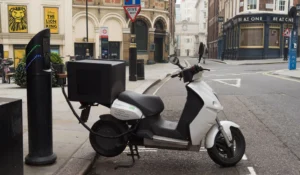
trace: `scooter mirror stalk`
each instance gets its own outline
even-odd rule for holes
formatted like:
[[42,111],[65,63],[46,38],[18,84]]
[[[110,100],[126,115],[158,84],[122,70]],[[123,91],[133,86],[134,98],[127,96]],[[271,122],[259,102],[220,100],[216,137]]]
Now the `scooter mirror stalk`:
[[177,57],[173,56],[169,56],[169,60],[172,64],[177,65],[178,65],[179,61],[179,59]]

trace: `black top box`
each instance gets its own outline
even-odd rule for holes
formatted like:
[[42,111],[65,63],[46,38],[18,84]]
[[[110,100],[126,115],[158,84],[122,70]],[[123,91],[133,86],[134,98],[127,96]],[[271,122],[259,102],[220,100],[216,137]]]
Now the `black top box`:
[[125,61],[100,60],[94,59],[88,59],[90,60],[71,61],[67,63],[68,81],[68,97],[70,101],[76,101],[90,103],[98,103],[105,106],[110,107],[113,102],[121,92],[125,91],[126,86],[125,82],[126,70]]

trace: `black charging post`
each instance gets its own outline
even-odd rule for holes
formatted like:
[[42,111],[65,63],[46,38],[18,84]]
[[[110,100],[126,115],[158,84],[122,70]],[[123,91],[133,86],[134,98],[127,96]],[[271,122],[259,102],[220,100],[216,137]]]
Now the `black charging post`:
[[29,153],[25,159],[25,163],[31,165],[44,165],[51,164],[55,162],[57,157],[53,152],[52,118],[52,93],[50,57],[50,29],[44,29],[37,34],[31,39],[26,48],[26,61],[27,83],[27,98],[28,120],[28,131],[29,149]]

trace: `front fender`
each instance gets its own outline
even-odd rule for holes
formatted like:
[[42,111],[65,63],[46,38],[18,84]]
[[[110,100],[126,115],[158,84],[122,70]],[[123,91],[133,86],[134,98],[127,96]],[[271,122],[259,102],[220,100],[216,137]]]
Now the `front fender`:
[[[218,125],[216,124],[214,125],[213,125],[209,131],[206,136],[205,145],[206,149],[211,148],[214,146],[215,138],[218,132],[219,132]],[[226,132],[229,139],[230,141],[232,138],[230,127],[231,129],[231,127],[240,128],[240,126],[233,122],[229,121],[220,121],[220,123],[222,126],[225,132]]]

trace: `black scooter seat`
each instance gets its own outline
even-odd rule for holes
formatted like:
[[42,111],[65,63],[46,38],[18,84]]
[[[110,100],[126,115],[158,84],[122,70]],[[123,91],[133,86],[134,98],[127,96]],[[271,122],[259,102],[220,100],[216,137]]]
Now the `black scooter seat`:
[[164,109],[164,105],[160,97],[156,96],[150,95],[141,94],[130,91],[125,91],[120,94],[119,94],[118,98],[119,100],[130,104],[135,106],[141,110],[143,114],[147,117],[156,115],[161,113]]

